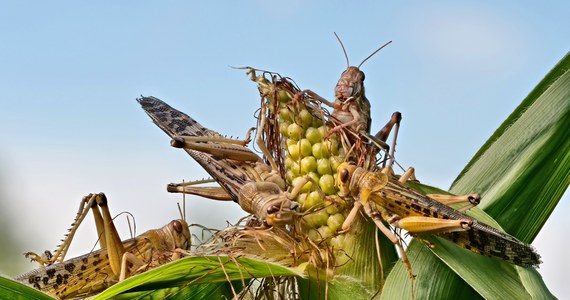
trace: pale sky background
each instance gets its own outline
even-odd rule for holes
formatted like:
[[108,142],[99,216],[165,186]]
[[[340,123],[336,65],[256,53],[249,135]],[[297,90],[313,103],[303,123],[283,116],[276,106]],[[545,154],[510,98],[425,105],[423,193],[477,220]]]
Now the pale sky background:
[[[11,276],[36,267],[21,256],[22,251],[53,250],[71,223],[82,195],[92,192],[106,192],[114,215],[125,210],[135,215],[139,232],[161,226],[178,217],[176,203],[182,196],[166,193],[165,184],[207,176],[185,152],[170,147],[168,137],[157,128],[140,108],[135,98],[142,94],[156,96],[196,118],[203,125],[229,135],[242,137],[248,128],[255,125],[253,114],[260,102],[256,87],[242,72],[229,66],[249,66],[274,71],[293,78],[301,88],[308,88],[331,100],[337,78],[347,65],[333,32],[337,32],[344,42],[352,63],[356,65],[384,42],[394,41],[364,65],[366,93],[372,104],[373,130],[379,129],[396,109],[404,115],[396,157],[404,166],[414,165],[421,182],[446,188],[484,142],[540,80],[570,49],[570,5],[565,1],[536,2],[526,1],[482,1],[460,4],[455,1],[365,3],[354,1],[249,1],[155,2],[145,1],[49,2],[17,1],[0,3],[0,87],[2,114],[0,121],[0,193],[2,237],[16,236],[15,249],[3,253],[0,272]],[[544,262],[539,269],[551,291],[560,298],[570,297],[566,274],[570,266],[567,254],[570,205],[565,195],[534,243]],[[244,215],[236,204],[188,198],[189,222],[220,228]],[[68,257],[88,252],[97,239],[91,217],[87,218]],[[127,238],[126,222],[120,221],[121,234]]]

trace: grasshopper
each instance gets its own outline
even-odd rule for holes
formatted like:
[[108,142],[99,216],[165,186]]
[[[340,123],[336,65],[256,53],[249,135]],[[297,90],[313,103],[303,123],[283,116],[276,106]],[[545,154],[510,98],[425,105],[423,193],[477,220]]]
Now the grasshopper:
[[[349,133],[348,136],[349,142],[352,144],[358,141],[363,137],[369,140],[376,148],[388,150],[392,149],[389,155],[392,159],[390,163],[393,164],[394,151],[399,125],[402,118],[400,112],[394,112],[391,118],[386,125],[373,136],[370,133],[371,122],[370,109],[370,103],[365,94],[364,84],[365,74],[359,69],[365,62],[382,49],[392,42],[390,41],[380,47],[367,57],[357,66],[351,66],[348,57],[346,50],[342,42],[335,32],[335,35],[341,46],[347,62],[347,69],[343,71],[335,87],[335,100],[331,102],[322,97],[310,90],[303,90],[295,97],[300,98],[303,94],[332,108],[331,119],[336,126],[329,131],[329,135],[342,130]],[[394,126],[395,130],[392,146],[387,145],[386,141]],[[362,149],[361,152],[367,152],[372,151],[367,149]]]
[[142,107],[155,123],[159,127],[172,138],[171,145],[178,148],[182,148],[200,164],[218,183],[222,187],[195,188],[188,184],[172,184],[166,189],[171,192],[182,192],[194,194],[215,200],[232,200],[236,202],[247,212],[253,214],[265,225],[283,225],[292,223],[296,213],[297,203],[291,201],[301,189],[296,187],[289,193],[285,192],[285,183],[277,170],[276,164],[265,149],[266,157],[270,162],[271,166],[263,162],[261,158],[245,146],[250,141],[249,137],[244,140],[229,139],[214,131],[205,128],[192,118],[154,97],[143,97],[138,100]]
[[[182,253],[190,248],[190,233],[186,221],[181,219],[173,221],[161,228],[148,231],[131,239],[121,241],[113,223],[107,204],[107,199],[103,193],[87,195],[82,199],[78,215],[67,237],[54,254],[45,258],[30,252],[25,255],[40,263],[43,267],[18,276],[14,279],[58,298],[65,298],[84,297],[98,293],[112,285],[128,277],[179,258]],[[78,227],[90,210],[94,213],[101,249],[69,260],[64,260],[67,250]]]
[[436,195],[425,196],[402,184],[408,179],[404,176],[399,180],[380,172],[371,172],[347,163],[339,164],[337,183],[341,196],[349,196],[355,199],[355,205],[343,225],[343,230],[348,230],[351,220],[361,208],[371,217],[377,226],[397,247],[412,279],[413,275],[411,265],[405,253],[399,238],[386,227],[382,221],[386,222],[395,228],[403,229],[413,236],[418,236],[426,234],[436,234],[450,240],[462,247],[476,253],[491,257],[496,257],[524,267],[533,267],[540,264],[540,257],[531,246],[522,242],[515,238],[448,206],[453,203],[464,202],[470,202],[470,206],[462,208],[463,210],[479,203],[480,197],[476,194],[459,197]]

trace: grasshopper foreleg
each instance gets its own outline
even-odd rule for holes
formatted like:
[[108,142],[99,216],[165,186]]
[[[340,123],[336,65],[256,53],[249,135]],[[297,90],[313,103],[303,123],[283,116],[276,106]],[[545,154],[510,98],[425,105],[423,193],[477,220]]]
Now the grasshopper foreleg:
[[317,182],[315,182],[313,178],[308,175],[305,175],[297,183],[287,195],[288,199],[295,199],[301,191],[304,186],[308,183],[312,183],[316,190],[320,195],[323,199],[326,195],[322,190]]
[[346,121],[341,124],[336,126],[329,130],[328,135],[329,136],[338,131],[344,128],[349,127],[349,128],[356,124],[354,131],[361,134],[362,135],[369,133],[363,129],[362,126],[362,117],[360,114],[360,112],[356,106],[357,105],[348,105],[348,108],[346,109],[351,116],[351,120]]
[[348,232],[350,229],[350,227],[355,218],[359,211],[362,206],[362,203],[358,201],[356,201],[353,207],[346,218],[342,225],[342,229],[341,233]]
[[245,211],[253,214],[259,219],[265,222],[269,226],[278,225],[284,225],[292,223],[296,214],[297,203],[290,200],[278,184],[271,182],[248,182],[239,190],[239,204]]
[[[397,248],[403,263],[405,265],[410,277],[413,291],[415,275],[414,275],[411,264],[403,247],[402,243],[401,238],[392,232],[382,221],[384,219],[390,219],[386,216],[384,216],[380,213],[372,209],[370,203],[365,204],[367,205],[363,205],[365,213],[373,220],[377,227]],[[383,211],[384,215],[388,213]]]
[[53,264],[53,255],[50,250],[45,250],[43,254],[39,255],[34,252],[28,252],[24,253],[24,256],[32,261],[34,261],[40,264],[40,267],[44,268],[45,267]]
[[136,273],[147,266],[149,265],[144,263],[145,262],[135,255],[131,253],[127,252],[123,254],[121,262],[121,269],[119,278],[119,282],[123,281],[124,280],[129,277],[130,274],[126,273],[130,270],[128,269],[135,270],[131,273]]
[[365,126],[361,124],[364,121],[369,122],[366,120],[362,120],[363,116],[361,116],[362,112],[359,106],[358,97],[350,96],[343,100],[337,98],[333,103],[329,101],[314,92],[310,90],[303,90],[295,95],[293,99],[302,99],[304,95],[334,109],[332,115],[342,123],[330,129],[327,135],[329,136],[338,131],[344,128],[349,127],[349,128],[356,124],[355,133],[362,131],[362,133],[367,133],[368,128],[361,128]]
[[294,97],[295,100],[299,101],[299,99],[303,99],[307,98],[303,96],[307,95],[309,99],[310,98],[311,98],[325,104],[326,105],[333,108],[334,109],[340,109],[341,107],[338,103],[329,101],[319,95],[311,90],[307,89],[297,93]]

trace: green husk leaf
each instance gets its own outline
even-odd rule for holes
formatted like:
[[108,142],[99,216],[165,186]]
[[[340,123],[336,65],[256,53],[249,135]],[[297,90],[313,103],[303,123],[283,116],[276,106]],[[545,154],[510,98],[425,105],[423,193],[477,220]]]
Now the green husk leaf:
[[302,279],[298,280],[299,291],[301,299],[316,299],[343,300],[349,297],[353,299],[369,299],[375,294],[371,294],[367,287],[362,284],[362,280],[353,277],[340,275],[342,276],[336,276],[333,280],[329,279],[327,284],[325,279],[321,277],[318,281],[314,276],[309,279]]
[[[484,197],[480,206],[508,232],[525,242],[531,242],[538,233],[567,188],[570,181],[570,103],[570,56],[566,55],[523,101],[483,146],[460,174],[452,186],[451,192],[457,194],[478,192]],[[482,257],[459,248],[439,238],[429,238],[436,247],[431,255],[426,247],[414,240],[407,251],[417,276],[415,291],[417,298],[473,298],[476,293],[487,299],[511,298],[526,299],[534,298],[549,299],[553,298],[536,270],[522,268],[494,259]],[[408,276],[400,261],[390,274],[384,288],[382,298],[391,299],[411,296]],[[435,255],[442,260],[436,262]]]
[[[485,257],[461,248],[442,238],[431,237],[426,239],[436,247],[432,251],[425,245],[417,240],[412,241],[407,252],[414,271],[418,279],[415,284],[415,299],[478,299],[482,298],[493,299],[553,299],[554,297],[544,285],[540,276],[536,270],[519,267],[498,259]],[[403,264],[398,261],[387,281],[381,299],[411,298],[411,287],[408,273]],[[523,280],[521,274],[528,278]]]
[[[298,270],[282,266],[278,264],[246,257],[232,258],[225,256],[199,256],[184,258],[136,276],[130,278],[120,283],[115,285],[99,295],[94,299],[105,299],[129,291],[152,291],[156,289],[188,287],[189,286],[207,284],[213,284],[217,287],[207,287],[197,288],[193,291],[184,291],[190,293],[196,292],[201,294],[200,289],[206,290],[210,289],[219,291],[221,287],[216,285],[217,283],[238,282],[233,286],[238,291],[247,284],[249,279],[258,278],[280,276],[303,276]],[[158,293],[164,293],[164,291],[158,291]]]
[[[367,295],[365,298],[369,298],[380,291],[387,274],[389,274],[395,262],[399,259],[394,244],[382,234],[377,232],[375,224],[368,218],[358,217],[351,226],[351,231],[346,234],[345,251],[351,255],[352,261],[349,261],[346,265],[335,270],[335,274],[340,275],[335,279],[343,278],[343,284],[338,283],[336,288],[341,290],[349,288],[342,285],[347,282],[352,282],[354,286],[357,286],[360,292]],[[318,287],[322,288],[321,294],[323,293],[325,285],[321,283]],[[376,245],[375,235],[378,237],[378,245]],[[313,283],[313,289],[318,288]],[[380,259],[377,258],[379,253]]]
[[31,287],[25,285],[21,283],[5,277],[0,276],[0,299],[24,299],[47,300],[51,300],[55,299],[50,296],[39,291]]

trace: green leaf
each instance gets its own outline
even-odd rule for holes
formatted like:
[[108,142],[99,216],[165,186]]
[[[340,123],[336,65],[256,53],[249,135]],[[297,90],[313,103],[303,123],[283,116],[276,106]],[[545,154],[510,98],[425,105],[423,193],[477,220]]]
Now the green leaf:
[[0,299],[26,299],[49,300],[53,300],[54,298],[35,289],[31,287],[25,285],[21,283],[5,277],[0,276]]
[[323,270],[317,271],[308,267],[306,279],[297,278],[299,289],[299,295],[301,299],[345,299],[349,295],[355,299],[369,299],[375,295],[380,293],[386,276],[391,270],[395,262],[399,259],[394,244],[377,230],[376,226],[370,218],[359,216],[352,222],[350,231],[345,234],[344,249],[352,259],[342,266],[337,266],[335,270],[335,278],[328,278]]
[[[460,174],[452,186],[451,192],[458,194],[478,192],[483,196],[483,201],[479,208],[470,209],[469,214],[490,225],[505,229],[523,241],[531,242],[555,207],[570,182],[570,80],[570,59],[568,54],[542,81],[496,131]],[[431,249],[415,239],[411,242],[407,252],[416,275],[414,296],[419,299],[475,299],[484,298],[549,299],[553,298],[536,270],[522,268],[500,260],[484,257],[458,247],[452,243],[437,237],[432,237],[425,239],[436,247]],[[298,271],[261,261],[239,258],[237,265],[226,257],[191,257],[126,280],[103,293],[97,298],[104,298],[120,294],[119,298],[134,298],[155,297],[205,299],[212,297],[230,297],[247,285],[250,279],[275,276],[302,276]],[[357,279],[364,265],[360,264],[346,270],[354,272],[354,276],[340,276],[327,282],[323,277],[298,278],[300,297],[315,299],[345,299],[347,294],[354,298],[368,298],[371,294],[369,285],[362,285],[367,282]],[[388,277],[382,291],[380,299],[408,299],[412,297],[411,278],[402,263],[398,261]],[[223,270],[218,259],[224,264]]]
[[568,53],[523,101],[482,147],[464,169],[452,185],[451,192],[460,194],[477,191],[484,197],[480,207],[497,220],[507,232],[525,242],[532,242],[554,209],[570,182],[570,94],[570,57]]
[[[567,188],[570,182],[570,71],[570,56],[566,55],[562,60],[523,101],[483,146],[460,174],[452,186],[451,192],[457,194],[478,192],[484,197],[480,207],[508,232],[525,242],[531,242],[538,233]],[[415,296],[419,298],[441,299],[448,298],[472,299],[482,297],[490,299],[512,298],[523,299],[537,298],[548,299],[554,298],[547,288],[536,270],[521,268],[499,260],[483,257],[462,249],[442,239],[433,237],[428,240],[436,246],[432,251],[417,241],[413,241],[407,251],[416,275]],[[409,298],[411,294],[408,275],[402,263],[398,262],[388,278],[382,294],[382,299]]]
[[233,295],[232,288],[233,286],[236,292],[236,293],[241,291],[241,285],[238,285],[238,282],[222,282],[216,283],[199,284],[180,287],[168,288],[135,292],[126,292],[112,297],[112,299],[117,300],[158,299],[220,299],[229,298]]
[[[205,296],[208,300],[211,292],[229,291],[218,283],[232,282],[237,293],[247,284],[249,279],[278,276],[303,276],[298,270],[261,260],[243,257],[235,258],[230,258],[226,256],[199,256],[197,257],[187,257],[125,280],[115,285],[99,295],[94,299],[106,299],[125,292],[149,292],[143,295],[161,298],[169,294],[188,294],[193,295],[192,299],[199,299],[200,295]],[[176,289],[185,288],[193,286],[195,287],[178,291]],[[142,294],[133,294],[132,296],[139,296]],[[224,295],[231,297],[232,293]],[[170,290],[164,290],[167,288],[175,288]]]
[[[416,278],[414,283],[415,299],[480,299],[479,294],[468,285],[464,283],[456,273],[450,271],[448,266],[432,253],[427,247],[417,240],[412,240],[406,252],[412,266]],[[380,299],[412,299],[412,292],[409,274],[403,263],[398,262],[392,270],[387,279],[382,292]],[[462,284],[453,283],[458,279]]]

